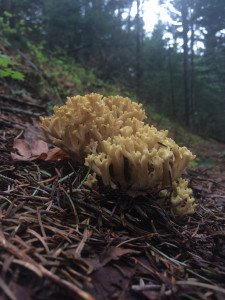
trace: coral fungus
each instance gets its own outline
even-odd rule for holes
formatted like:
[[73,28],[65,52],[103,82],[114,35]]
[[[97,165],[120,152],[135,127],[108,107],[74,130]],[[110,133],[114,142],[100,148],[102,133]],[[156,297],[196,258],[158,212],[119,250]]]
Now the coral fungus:
[[[183,215],[195,212],[196,205],[191,197],[192,190],[187,188],[187,181],[180,178],[183,171],[195,157],[186,147],[180,147],[171,139],[167,137],[168,132],[165,130],[158,131],[154,126],[150,126],[142,121],[147,118],[141,104],[134,103],[128,98],[124,98],[120,96],[103,97],[97,94],[88,94],[90,95],[67,98],[66,105],[54,108],[54,114],[50,117],[45,118],[41,117],[41,123],[40,127],[43,131],[44,135],[43,139],[47,142],[62,148],[65,152],[69,153],[74,160],[84,159],[86,166],[91,166],[93,171],[102,178],[103,183],[114,188],[120,188],[126,190],[148,190],[154,188],[161,188],[172,185],[173,191],[170,204],[173,212],[178,215]],[[91,186],[92,182],[96,182],[95,173],[94,177],[90,177],[87,185]],[[167,197],[168,193],[164,192],[163,196]]]

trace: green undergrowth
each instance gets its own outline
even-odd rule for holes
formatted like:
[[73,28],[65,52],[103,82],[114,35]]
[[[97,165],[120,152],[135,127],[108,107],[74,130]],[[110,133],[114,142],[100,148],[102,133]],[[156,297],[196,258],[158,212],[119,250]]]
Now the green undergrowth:
[[[118,85],[112,84],[108,82],[103,81],[98,75],[96,71],[92,69],[86,69],[75,62],[72,58],[54,53],[44,54],[43,46],[38,47],[34,44],[28,43],[29,48],[30,58],[37,70],[43,77],[48,84],[49,85],[43,84],[45,87],[45,92],[49,93],[49,99],[51,103],[58,104],[58,97],[62,100],[61,102],[65,101],[67,96],[84,95],[93,92],[101,94],[106,96],[111,95],[123,94],[125,96],[132,96],[129,92],[125,91]],[[52,95],[52,88],[54,89],[54,93]],[[58,96],[56,98],[54,94]],[[43,98],[47,98],[46,96]]]
[[[55,104],[60,104],[64,103],[67,96],[72,96],[78,94],[82,95],[93,92],[99,93],[105,95],[115,95],[120,94],[126,96],[131,96],[131,94],[123,89],[119,84],[112,84],[101,79],[97,71],[92,69],[87,69],[77,63],[73,59],[62,52],[62,49],[55,49],[54,52],[46,52],[45,47],[46,42],[44,38],[37,44],[32,42],[28,38],[30,34],[35,34],[35,30],[44,30],[40,25],[36,24],[33,29],[25,26],[26,20],[17,16],[17,18],[6,10],[0,18],[0,26],[1,30],[0,41],[0,46],[4,48],[6,53],[10,53],[10,56],[14,57],[17,63],[21,63],[24,67],[21,73],[21,69],[15,70],[11,68],[10,64],[12,65],[14,60],[9,57],[6,63],[6,57],[1,57],[0,64],[4,59],[4,64],[8,63],[8,68],[3,67],[0,76],[9,77],[13,79],[24,79],[23,75],[27,74],[27,80],[23,87],[29,88],[33,82],[33,86],[29,91],[37,97],[50,103],[49,107]],[[14,26],[11,26],[13,20]]]
[[149,118],[149,122],[156,126],[159,129],[164,129],[168,130],[168,135],[175,140],[181,146],[185,146],[194,148],[207,142],[204,138],[198,135],[191,132],[183,126],[176,122],[166,117],[162,114],[157,113],[154,108],[146,104],[145,109]]
[[209,141],[198,135],[193,133],[189,130],[177,122],[173,121],[167,117],[162,114],[158,113],[154,108],[149,105],[144,105],[148,118],[148,122],[153,125],[157,127],[157,129],[161,129],[168,130],[168,136],[176,141],[179,146],[185,146],[190,149],[193,153],[197,155],[196,159],[190,163],[190,166],[199,166],[210,167],[215,165],[215,161],[209,158],[204,155],[202,155],[201,150],[208,147]]
[[3,55],[0,50],[0,76],[5,77],[9,77],[13,79],[22,80],[23,82],[24,78],[24,74],[20,72],[13,69],[15,67],[13,66],[19,65],[17,62],[13,61],[11,57],[6,55]]

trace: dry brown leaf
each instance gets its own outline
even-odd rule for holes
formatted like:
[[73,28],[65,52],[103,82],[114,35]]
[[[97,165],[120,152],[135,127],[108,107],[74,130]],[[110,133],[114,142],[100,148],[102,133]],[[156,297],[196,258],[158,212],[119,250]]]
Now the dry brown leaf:
[[27,142],[31,145],[33,140],[36,139],[37,134],[41,134],[42,132],[39,127],[39,122],[33,120],[32,122],[33,124],[32,126],[30,123],[26,122],[25,124],[26,128],[23,134],[24,137]]
[[110,261],[114,261],[119,260],[121,256],[128,255],[132,255],[137,254],[140,252],[135,250],[129,249],[125,249],[114,247],[109,247],[102,255],[92,259],[86,259],[87,264],[88,262],[89,267],[88,274],[92,273],[95,270],[97,270],[109,263]]
[[47,143],[41,140],[34,140],[32,141],[31,152],[33,156],[39,156],[43,153],[48,153],[48,147]]
[[14,141],[13,148],[16,149],[19,154],[11,153],[12,158],[15,160],[28,160],[31,156],[31,151],[29,143],[27,141],[20,139],[14,139]]
[[30,103],[36,104],[37,102],[37,100],[28,95],[24,94],[23,97],[22,97],[25,102]]
[[56,147],[53,147],[55,148],[49,150],[47,154],[47,156],[45,160],[45,161],[49,161],[49,160],[53,161],[57,161],[62,160],[66,158],[69,158],[70,156],[62,150],[60,148]]
[[11,156],[13,160],[26,161],[41,160],[45,160],[47,161],[51,160],[56,161],[62,160],[69,157],[69,155],[65,153],[59,148],[56,147],[52,149],[49,149],[47,143],[41,140],[39,140],[33,139],[31,143],[31,147],[27,140],[17,139],[16,139],[15,138],[13,148],[19,153],[11,153]]
[[26,286],[28,287],[22,286],[16,283],[12,283],[12,285],[10,287],[17,300],[31,300],[31,292],[30,287]]
[[160,293],[159,291],[149,290],[150,291],[146,290],[148,291],[142,291],[142,293],[147,299],[152,300],[156,300],[160,299]]
[[110,265],[105,266],[96,271],[92,275],[92,280],[94,287],[95,294],[93,295],[98,299],[135,299],[129,296],[128,290],[128,286],[130,285],[131,280],[135,273],[135,267],[130,267],[125,264],[120,262],[120,264],[117,264],[117,267]]

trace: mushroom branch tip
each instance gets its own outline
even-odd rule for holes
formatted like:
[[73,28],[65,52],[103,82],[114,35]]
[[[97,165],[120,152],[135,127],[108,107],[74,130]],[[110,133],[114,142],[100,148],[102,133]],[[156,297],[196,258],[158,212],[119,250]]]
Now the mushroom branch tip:
[[[172,139],[167,137],[168,130],[158,130],[153,126],[144,123],[146,116],[141,104],[134,103],[128,98],[117,96],[104,97],[94,93],[83,96],[68,97],[65,105],[61,107],[54,107],[54,114],[48,118],[41,117],[41,122],[40,126],[44,135],[42,139],[47,142],[59,147],[66,152],[76,161],[84,161],[85,166],[91,167],[94,173],[89,175],[85,183],[90,188],[97,183],[96,174],[102,178],[103,184],[116,188],[120,188],[124,190],[148,191],[154,188],[158,188],[162,189],[160,197],[168,198],[170,194],[170,207],[172,212],[176,215],[182,216],[187,214],[194,213],[196,209],[196,204],[191,196],[192,190],[187,187],[188,182],[180,178],[183,171],[195,157],[186,147],[179,147]],[[163,188],[167,186],[172,186],[173,191],[172,193]]]

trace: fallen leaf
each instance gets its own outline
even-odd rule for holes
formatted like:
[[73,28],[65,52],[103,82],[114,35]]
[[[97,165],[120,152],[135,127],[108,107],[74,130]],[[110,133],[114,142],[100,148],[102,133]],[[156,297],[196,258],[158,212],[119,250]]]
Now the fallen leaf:
[[159,295],[160,295],[159,291],[155,291],[149,290],[151,291],[142,291],[142,293],[147,299],[151,300],[155,300],[160,299]]
[[47,143],[41,140],[34,140],[32,141],[31,152],[33,156],[39,156],[43,153],[48,153],[49,150],[48,147]]
[[22,97],[25,102],[30,103],[36,104],[37,102],[35,99],[30,96],[26,94],[23,94],[23,97]]
[[20,139],[15,139],[14,142],[13,148],[18,152],[16,153],[11,153],[12,160],[25,161],[41,160],[46,161],[57,161],[62,160],[69,157],[69,155],[64,152],[59,148],[56,147],[52,149],[49,149],[48,145],[45,141],[33,139],[31,143],[31,146],[28,141]]
[[19,154],[11,153],[13,159],[16,160],[29,160],[29,159],[31,156],[31,151],[29,143],[27,141],[20,139],[14,139],[14,141],[13,148],[17,150]]
[[25,124],[26,128],[23,134],[25,140],[31,145],[33,140],[37,138],[36,137],[39,133],[41,136],[42,132],[38,125],[39,125],[39,123],[35,123],[34,125],[29,124],[31,123],[26,122]]
[[86,263],[89,265],[88,274],[92,273],[95,269],[95,271],[99,269],[107,264],[111,261],[115,261],[120,259],[121,256],[128,255],[132,255],[137,254],[140,252],[135,250],[129,249],[125,249],[114,247],[109,247],[106,251],[101,254],[101,255],[94,258],[86,259]]
[[69,155],[59,148],[58,147],[54,147],[54,148],[49,150],[47,154],[47,156],[45,160],[45,161],[49,161],[49,160],[53,161],[57,161],[65,159],[70,157]]
[[31,291],[29,287],[28,286],[24,287],[16,283],[14,283],[11,285],[11,289],[17,300],[30,300],[31,298]]
[[92,280],[94,288],[94,295],[98,299],[132,299],[128,287],[132,278],[133,278],[135,271],[135,267],[130,267],[123,263],[120,265],[122,270],[126,270],[126,276],[124,276],[118,268],[114,265],[109,265],[105,266],[94,272],[92,276]]

